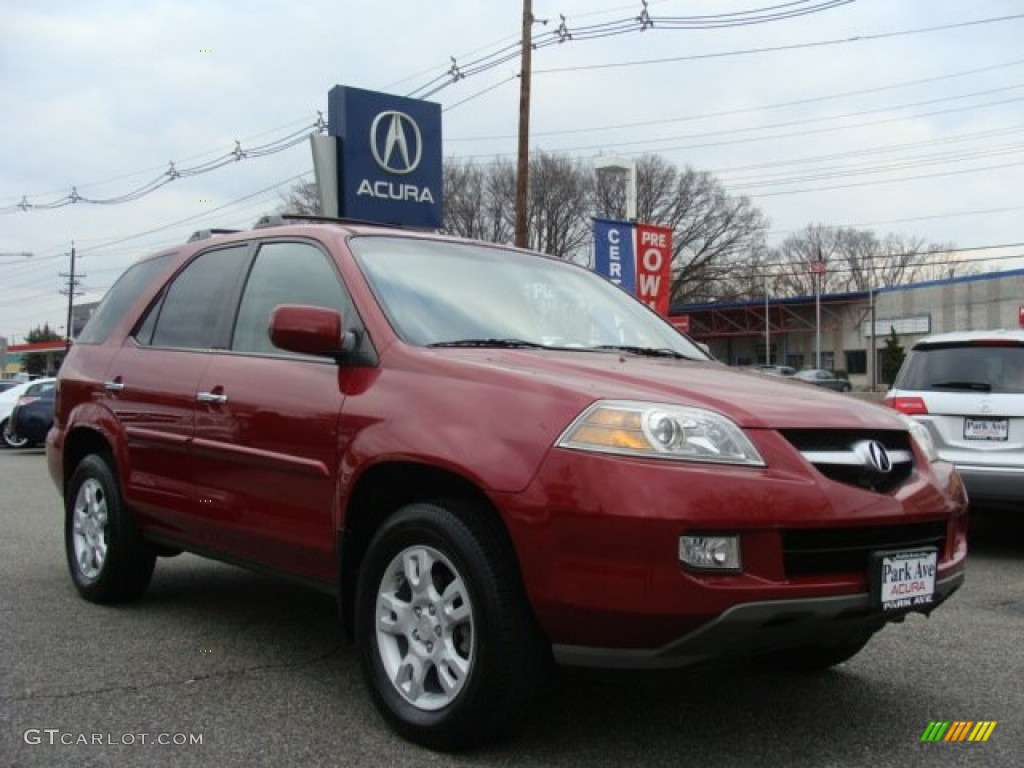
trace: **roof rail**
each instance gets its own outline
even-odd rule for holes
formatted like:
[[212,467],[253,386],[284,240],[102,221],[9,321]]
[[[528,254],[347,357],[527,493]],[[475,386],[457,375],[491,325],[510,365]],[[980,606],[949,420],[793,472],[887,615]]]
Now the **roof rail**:
[[196,230],[188,239],[188,243],[210,238],[217,235],[232,234],[239,232],[241,230],[231,229],[211,228],[213,229]]
[[347,218],[305,214],[282,213],[263,215],[252,228],[257,229],[284,225],[291,221],[300,222],[317,222],[372,226],[394,228],[408,228],[398,224],[366,220]]

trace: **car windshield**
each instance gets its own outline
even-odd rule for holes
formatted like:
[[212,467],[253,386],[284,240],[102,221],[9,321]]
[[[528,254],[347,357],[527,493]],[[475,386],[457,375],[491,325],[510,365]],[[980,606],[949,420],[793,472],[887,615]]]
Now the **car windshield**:
[[968,344],[922,347],[911,351],[894,386],[905,390],[954,392],[961,391],[1003,393],[1024,393],[1024,345],[980,345]]
[[586,269],[552,259],[487,245],[395,237],[354,237],[349,244],[394,330],[407,342],[418,345],[537,347],[583,350],[615,350],[628,353],[702,360],[709,359],[700,349],[654,313],[609,282]]

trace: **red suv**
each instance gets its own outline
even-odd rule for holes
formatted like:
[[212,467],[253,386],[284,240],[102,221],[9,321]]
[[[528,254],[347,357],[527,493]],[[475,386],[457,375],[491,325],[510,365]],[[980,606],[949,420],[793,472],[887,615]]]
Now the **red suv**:
[[104,604],[138,597],[150,581],[156,558],[184,550],[300,580],[337,596],[346,630],[356,643],[369,689],[384,718],[403,736],[436,749],[458,748],[495,738],[520,723],[549,661],[617,667],[663,667],[719,658],[750,658],[798,669],[820,669],[849,659],[886,623],[933,610],[964,581],[967,502],[955,468],[937,459],[926,431],[892,410],[793,382],[728,369],[645,306],[586,269],[534,253],[429,234],[343,222],[288,219],[249,231],[215,234],[137,262],[113,286],[61,367],[55,425],[47,440],[49,471],[65,498],[67,558],[74,584],[85,599]]

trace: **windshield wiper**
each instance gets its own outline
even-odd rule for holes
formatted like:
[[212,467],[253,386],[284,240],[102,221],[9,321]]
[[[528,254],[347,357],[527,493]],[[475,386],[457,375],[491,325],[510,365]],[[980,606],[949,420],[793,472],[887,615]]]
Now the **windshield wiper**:
[[974,381],[946,381],[946,382],[931,383],[930,388],[942,388],[967,390],[985,392],[991,392],[992,388],[990,384],[986,382]]
[[654,357],[663,357],[677,359],[691,359],[669,348],[654,348],[624,345],[598,345],[587,349],[596,350],[619,351],[643,356]]
[[431,343],[426,346],[433,347],[488,347],[511,348],[531,348],[550,349],[550,347],[537,343],[519,339],[507,338],[481,338],[479,339],[464,339]]

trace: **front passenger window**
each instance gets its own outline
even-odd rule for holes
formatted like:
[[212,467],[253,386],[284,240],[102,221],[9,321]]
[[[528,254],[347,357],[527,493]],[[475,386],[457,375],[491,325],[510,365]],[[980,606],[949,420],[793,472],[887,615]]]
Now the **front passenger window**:
[[269,320],[274,307],[283,304],[303,304],[336,309],[345,319],[349,319],[349,300],[334,269],[323,252],[308,243],[283,242],[263,244],[259,251],[246,283],[239,310],[232,346],[233,350],[254,353],[277,354],[290,354],[274,346],[269,337]]

